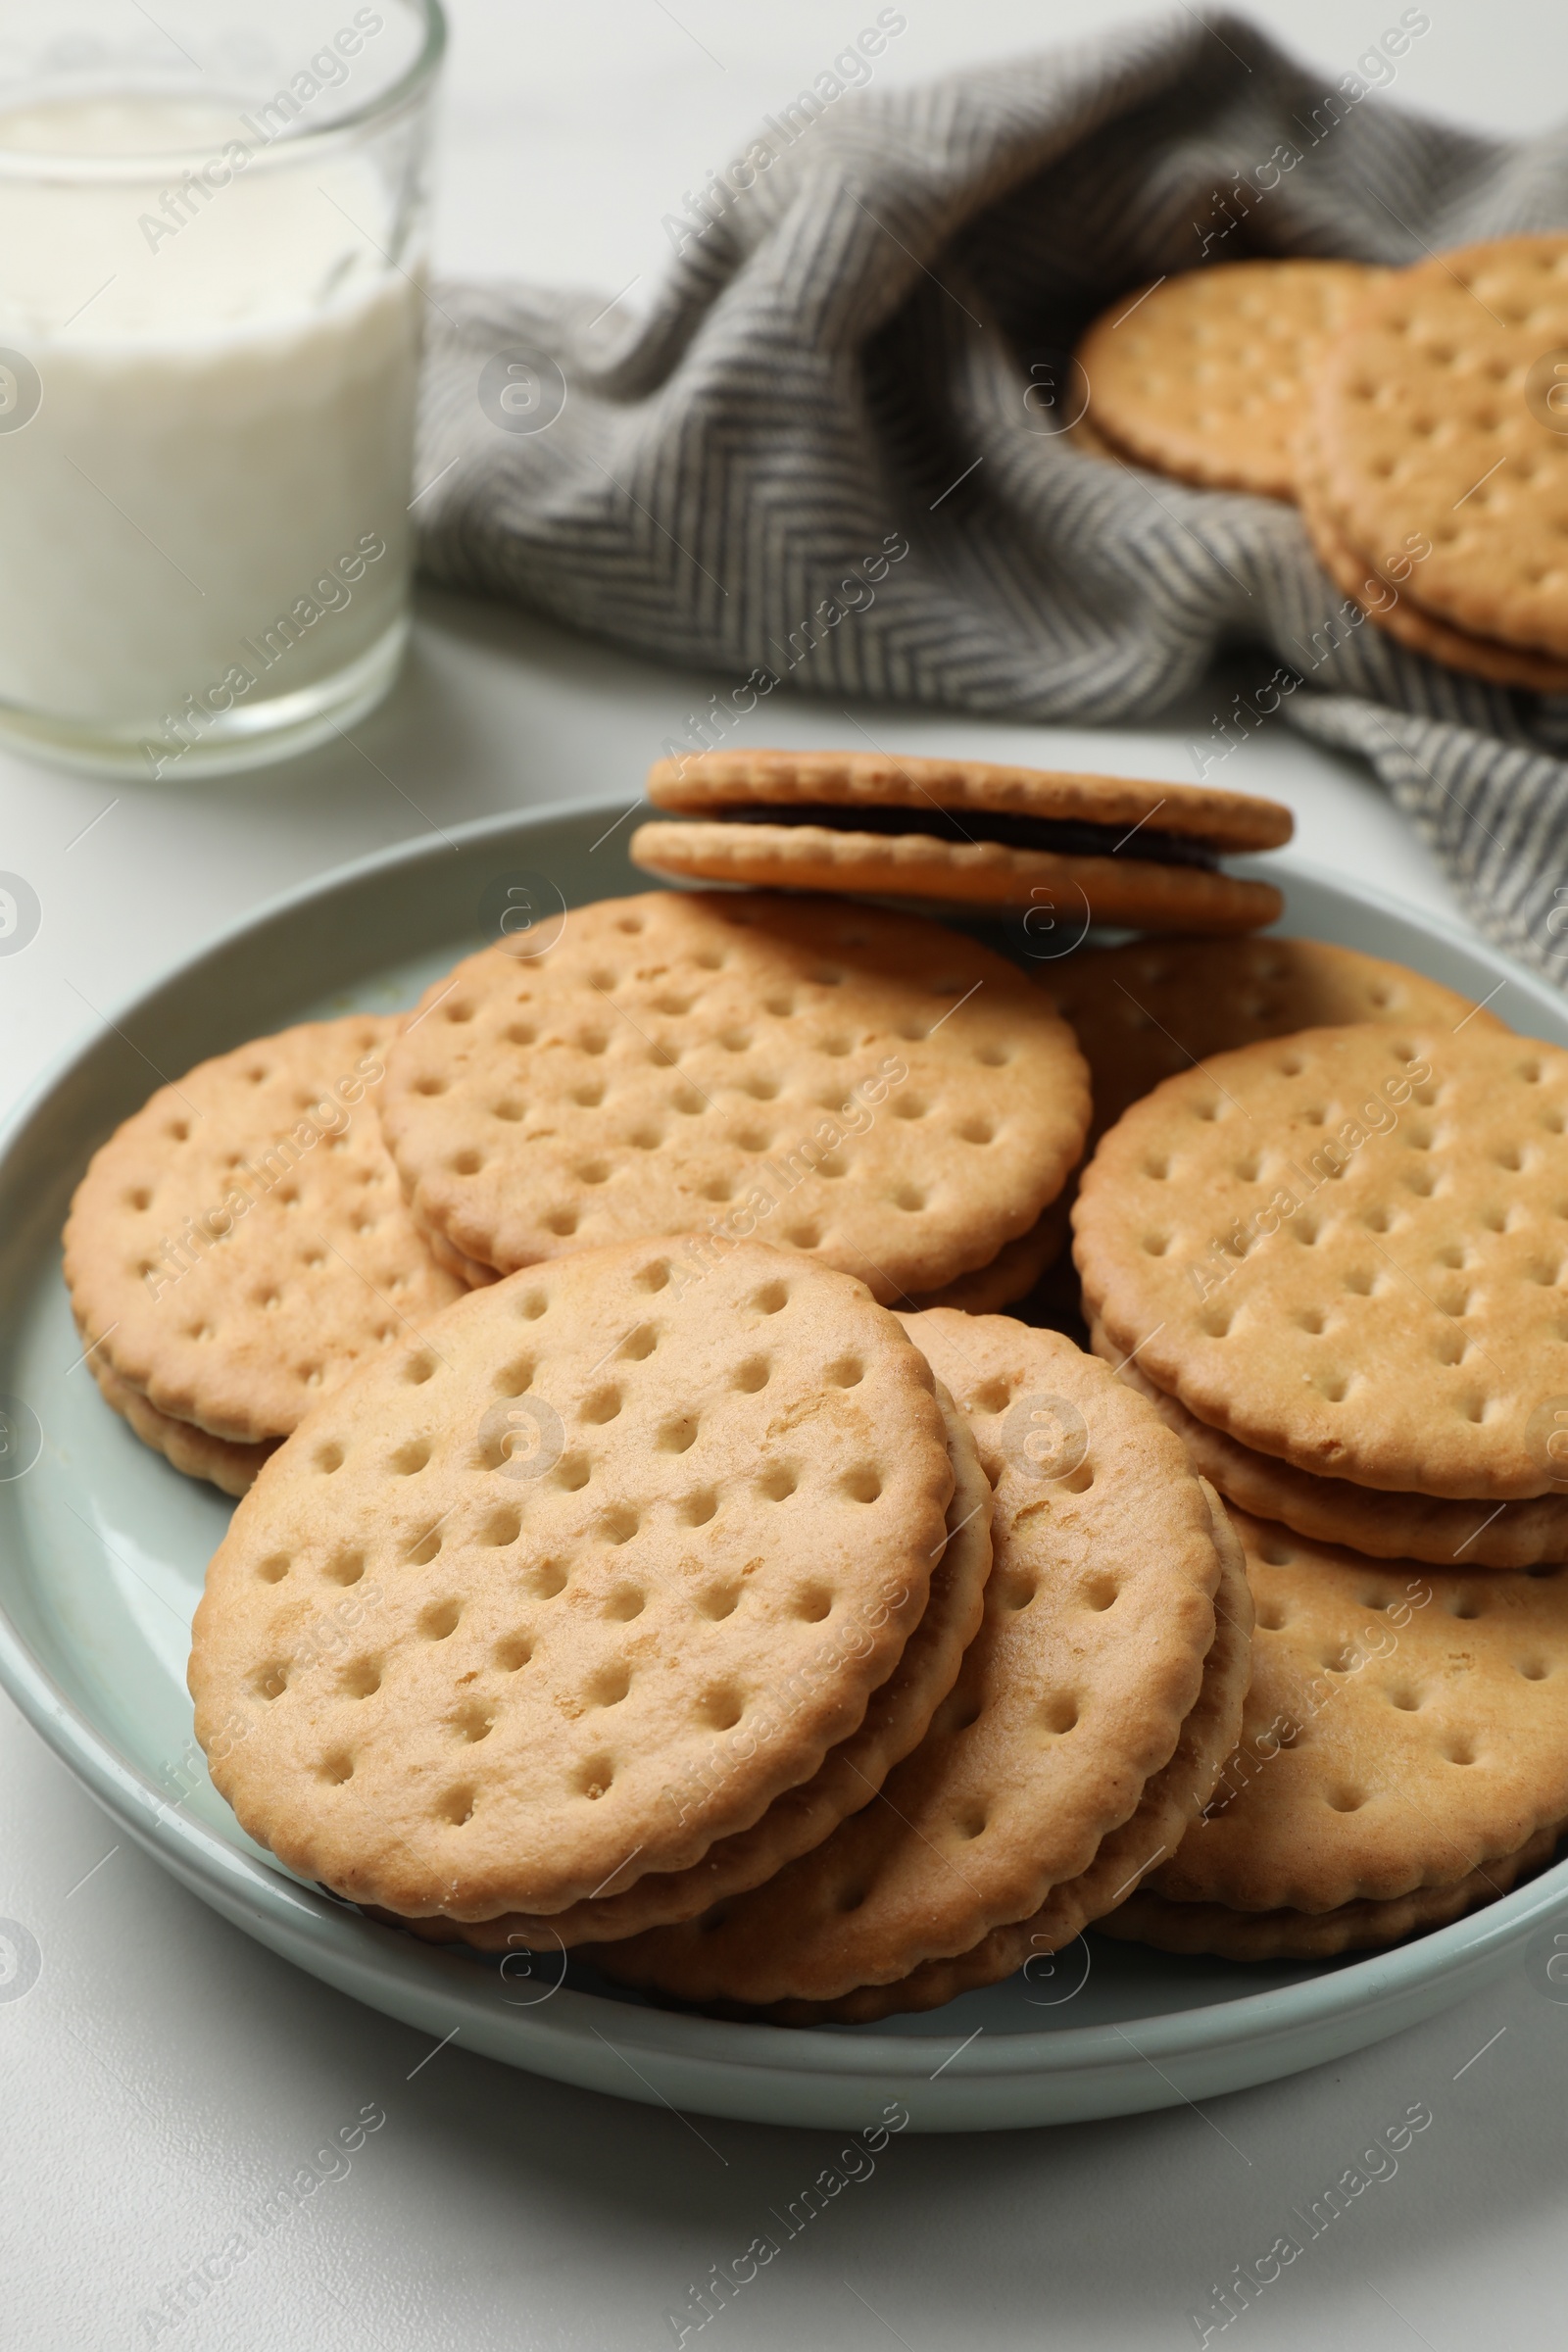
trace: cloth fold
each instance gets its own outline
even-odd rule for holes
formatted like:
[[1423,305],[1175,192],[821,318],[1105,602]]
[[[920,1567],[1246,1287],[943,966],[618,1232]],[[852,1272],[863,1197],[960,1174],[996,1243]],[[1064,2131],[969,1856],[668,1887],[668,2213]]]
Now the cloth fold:
[[1250,255],[1342,256],[1403,266],[1461,241],[1568,224],[1568,133],[1503,142],[1414,116],[1385,94],[1431,19],[1410,7],[1337,76],[1303,69],[1244,19],[1181,12],[1076,47],[957,72],[931,85],[787,101],[749,148],[751,185],[714,181],[707,204],[665,223],[680,249],[648,317],[628,322],[603,296],[441,283],[431,303],[416,504],[425,570],[447,584],[498,594],[634,649],[734,678],[662,753],[715,746],[780,687],[1062,723],[1151,718],[1200,682],[1220,651],[1254,648],[1258,688],[1194,756],[1195,774],[1243,783],[1227,753],[1259,724],[1286,724],[1366,760],[1440,855],[1477,926],[1540,969],[1561,976],[1568,944],[1550,930],[1568,857],[1568,703],[1491,689],[1410,654],[1358,615],[1318,565],[1295,509],[1245,494],[1198,490],[1079,450],[1068,432],[1086,398],[1071,349],[1092,317],[1164,273]]

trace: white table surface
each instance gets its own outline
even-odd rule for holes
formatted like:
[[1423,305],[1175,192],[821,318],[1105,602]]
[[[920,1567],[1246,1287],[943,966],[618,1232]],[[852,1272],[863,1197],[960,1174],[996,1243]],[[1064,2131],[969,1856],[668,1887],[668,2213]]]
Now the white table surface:
[[[0,2342],[21,2347],[199,2346],[220,2352],[511,2346],[575,2352],[668,2345],[689,2285],[750,2242],[758,2210],[793,2199],[840,2144],[834,2135],[704,2122],[702,2139],[672,2114],[563,2088],[430,2043],[293,1971],[208,1912],[116,1836],[60,1764],[0,1699],[0,1911],[30,1927],[43,1967],[26,1997],[0,2004]],[[1334,2067],[1220,2102],[1084,2129],[891,2142],[872,2177],[844,2194],[704,2336],[748,2347],[1149,2347],[1199,2342],[1190,2315],[1414,2101],[1430,2105],[1434,2125],[1221,2338],[1253,2348],[1541,2346],[1562,2340],[1563,2101],[1568,2017],[1524,1969],[1430,2025]],[[497,609],[426,594],[407,677],[348,749],[235,783],[170,791],[65,774],[0,756],[0,866],[26,875],[43,903],[43,927],[26,952],[0,962],[0,1100],[6,1101],[147,978],[281,887],[422,828],[572,793],[634,788],[661,739],[720,681],[662,670]],[[876,13],[869,1],[801,0],[767,11],[738,0],[608,0],[573,9],[456,0],[437,248],[445,269],[646,292],[668,253],[661,217]],[[1568,18],[1522,0],[1433,4],[1432,28],[1401,64],[1398,90],[1413,102],[1499,129],[1549,122],[1568,64]],[[1225,777],[1291,802],[1303,854],[1460,919],[1435,862],[1363,773],[1274,729],[1227,765]],[[1187,776],[1217,693],[1158,725],[1093,733],[878,712],[882,743]],[[908,27],[877,69],[888,83],[1079,32],[1134,11],[1047,0],[906,0]],[[242,2214],[368,2104],[387,2122],[249,2261],[175,2323],[165,2296],[221,2244]],[[1399,12],[1393,0],[1272,0],[1255,11],[1336,78]],[[777,697],[766,708],[771,740],[831,744],[847,734],[835,709]]]

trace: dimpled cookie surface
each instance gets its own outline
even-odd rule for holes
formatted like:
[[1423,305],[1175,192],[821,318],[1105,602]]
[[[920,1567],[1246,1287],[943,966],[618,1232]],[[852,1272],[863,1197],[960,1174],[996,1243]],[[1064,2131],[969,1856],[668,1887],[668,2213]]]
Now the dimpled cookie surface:
[[461,1284],[434,1262],[405,1206],[374,1112],[395,1022],[358,1015],[289,1029],[207,1061],[157,1092],[96,1153],[74,1196],[65,1237],[65,1272],[77,1324],[119,1379],[143,1393],[158,1412],[243,1446],[290,1432],[319,1396],[358,1364],[399,1342],[460,1294]]
[[190,1682],[213,1779],[247,1830],[290,1867],[349,1897],[411,1915],[560,1910],[631,1874],[689,1867],[716,1838],[746,1828],[856,1728],[921,1618],[955,1478],[929,1365],[854,1279],[755,1244],[739,1244],[709,1271],[690,1266],[679,1241],[587,1251],[475,1292],[326,1399],[266,1465],[214,1558],[194,1623]]
[[1062,1185],[1088,1123],[1087,1076],[1070,1032],[1018,971],[988,950],[924,920],[833,902],[656,892],[574,909],[549,951],[527,959],[499,947],[468,959],[431,992],[390,1056],[382,1121],[416,1217],[468,1257],[507,1271],[599,1243],[679,1231],[769,1242],[858,1275],[885,1301],[938,1289],[1028,1231]]
[[1143,1098],[1103,1140],[1083,1177],[1074,1213],[1075,1256],[1087,1300],[1112,1347],[1199,1419],[1301,1469],[1394,1492],[1506,1501],[1544,1494],[1560,1483],[1568,1390],[1568,1052],[1473,1022],[1322,1028],[1217,1056]]

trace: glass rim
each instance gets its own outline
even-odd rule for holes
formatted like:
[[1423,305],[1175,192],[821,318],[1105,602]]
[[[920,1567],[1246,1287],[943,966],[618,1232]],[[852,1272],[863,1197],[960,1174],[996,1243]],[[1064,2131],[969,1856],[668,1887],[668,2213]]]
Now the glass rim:
[[[395,0],[422,22],[421,46],[405,71],[385,89],[328,122],[286,133],[251,149],[246,168],[286,166],[289,157],[315,153],[411,109],[424,97],[446,51],[449,24],[442,0]],[[211,141],[191,146],[114,155],[30,151],[0,146],[0,180],[134,184],[196,168],[212,159]]]

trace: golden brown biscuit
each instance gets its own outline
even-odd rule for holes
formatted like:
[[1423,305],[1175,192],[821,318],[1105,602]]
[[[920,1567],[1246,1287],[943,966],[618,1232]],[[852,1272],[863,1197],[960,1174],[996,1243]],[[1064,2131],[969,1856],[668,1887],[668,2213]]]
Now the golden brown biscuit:
[[816,1845],[839,1822],[874,1797],[890,1771],[924,1736],[937,1705],[953,1687],[964,1650],[978,1629],[991,1563],[992,1496],[966,1422],[940,1382],[935,1388],[956,1481],[947,1513],[948,1543],[932,1572],[928,1604],[890,1677],[872,1693],[863,1718],[852,1736],[831,1750],[812,1779],[783,1792],[753,1827],[721,1838],[687,1872],[676,1874],[648,1873],[547,1917],[517,1913],[466,1926],[444,1919],[397,1922],[426,1938],[503,1951],[533,1943],[548,1950],[610,1940],[698,1915],[723,1897],[760,1884],[788,1861]]
[[1516,1570],[1568,1560],[1568,1494],[1551,1494],[1504,1505],[1396,1494],[1309,1473],[1272,1456],[1252,1451],[1222,1431],[1206,1426],[1146,1377],[1136,1359],[1124,1362],[1098,1328],[1091,1328],[1090,1343],[1130,1386],[1145,1396],[1183,1441],[1197,1468],[1238,1508],[1319,1542],[1346,1546],[1370,1557],[1403,1559],[1464,1570],[1492,1567]]
[[1035,1225],[1078,1155],[1088,1116],[1087,1075],[1070,1032],[1016,968],[987,949],[918,918],[835,903],[660,892],[574,908],[549,952],[521,961],[498,947],[467,959],[432,990],[390,1054],[381,1120],[416,1217],[469,1258],[508,1270],[591,1245],[662,1232],[690,1232],[690,1263],[751,1235],[858,1273],[886,1301],[927,1293],[983,1264]]
[[158,1092],[99,1149],[75,1192],[65,1236],[65,1272],[77,1324],[111,1371],[162,1414],[247,1447],[286,1434],[351,1369],[402,1341],[460,1293],[457,1281],[433,1262],[404,1204],[373,1108],[396,1022],[357,1015],[294,1028],[207,1061]]
[[1173,1904],[1217,1905],[1238,1913],[1321,1915],[1480,1882],[1470,1899],[1488,1899],[1487,1876],[1568,1820],[1568,1744],[1563,1738],[1563,1689],[1568,1680],[1568,1571],[1528,1575],[1437,1573],[1410,1563],[1373,1563],[1236,1513],[1257,1613],[1252,1679],[1241,1738],[1201,1820],[1151,1877],[1150,1889]]
[[1517,1853],[1490,1863],[1449,1886],[1425,1887],[1387,1902],[1357,1901],[1321,1914],[1296,1911],[1242,1912],[1207,1903],[1173,1902],[1141,1886],[1121,1907],[1095,1922],[1101,1934],[1184,1954],[1208,1953],[1240,1961],[1334,1957],[1348,1950],[1386,1947],[1412,1935],[1445,1926],[1496,1898],[1551,1860],[1559,1831],[1549,1827],[1535,1835]]
[[1444,252],[1370,288],[1354,319],[1322,359],[1314,419],[1316,466],[1331,515],[1353,548],[1383,550],[1422,532],[1434,543],[1419,571],[1419,602],[1435,618],[1475,636],[1568,659],[1568,571],[1562,549],[1568,526],[1568,440],[1549,402],[1553,355],[1568,346],[1568,235],[1552,234],[1504,238]]
[[1169,1764],[1199,1694],[1213,1638],[1220,1560],[1209,1504],[1179,1445],[1141,1401],[1063,1339],[1008,1320],[938,1310],[904,1321],[970,1420],[995,1498],[993,1569],[982,1625],[922,1743],[893,1771],[878,1797],[768,1883],[696,1920],[600,1948],[594,1964],[615,1978],[698,2001],[832,2003],[865,1985],[893,1986],[922,1963],[969,1952],[994,1929],[1037,1913],[1053,1889],[1089,1869],[1104,1838],[1134,1816],[1150,1780]]
[[141,1443],[162,1455],[180,1473],[206,1481],[234,1498],[245,1494],[279,1442],[275,1440],[247,1446],[215,1437],[196,1426],[160,1413],[142,1394],[118,1377],[94,1350],[85,1357],[103,1399],[122,1416]]
[[1083,1294],[1112,1345],[1199,1419],[1298,1469],[1395,1493],[1509,1501],[1563,1490],[1568,1471],[1568,1310],[1560,1284],[1568,1236],[1568,1052],[1481,1025],[1414,1022],[1316,1029],[1214,1057],[1138,1102],[1103,1141],[1083,1176],[1073,1217]]
[[680,1240],[582,1251],[471,1294],[324,1399],[264,1468],[214,1557],[194,1622],[189,1681],[213,1780],[246,1830],[301,1876],[406,1916],[559,1911],[624,1876],[688,1868],[718,1838],[746,1829],[854,1731],[924,1611],[955,1479],[930,1369],[897,1323],[853,1278],[752,1243],[738,1244],[697,1283],[683,1282]]
[[1251,1600],[1240,1546],[1217,1496],[1208,1493],[1222,1573],[1214,1598],[1216,1629],[1200,1692],[1169,1764],[1149,1780],[1134,1815],[1104,1838],[1087,1871],[1054,1888],[1039,1912],[1013,1925],[997,1928],[968,1953],[923,1963],[898,1984],[864,1987],[828,2004],[787,2003],[767,2013],[775,2022],[797,2025],[868,2023],[884,2016],[935,2008],[966,1991],[1001,1981],[1061,1950],[1116,1904],[1175,1847],[1202,1811],[1240,1733],[1250,1671]]
[[1326,353],[1383,272],[1349,261],[1250,259],[1173,274],[1139,296],[1122,297],[1089,329],[1076,354],[1089,379],[1091,425],[1133,458],[1183,480],[1291,499],[1297,488],[1296,449]]
[[1308,1028],[1366,1020],[1484,1023],[1500,1027],[1491,1012],[1476,1011],[1470,1000],[1410,968],[1338,944],[1273,935],[1234,940],[1150,939],[1111,948],[1088,948],[1036,969],[1037,983],[1073,1029],[1089,1065],[1093,1108],[1090,1147],[1140,1098],[1212,1054]]

